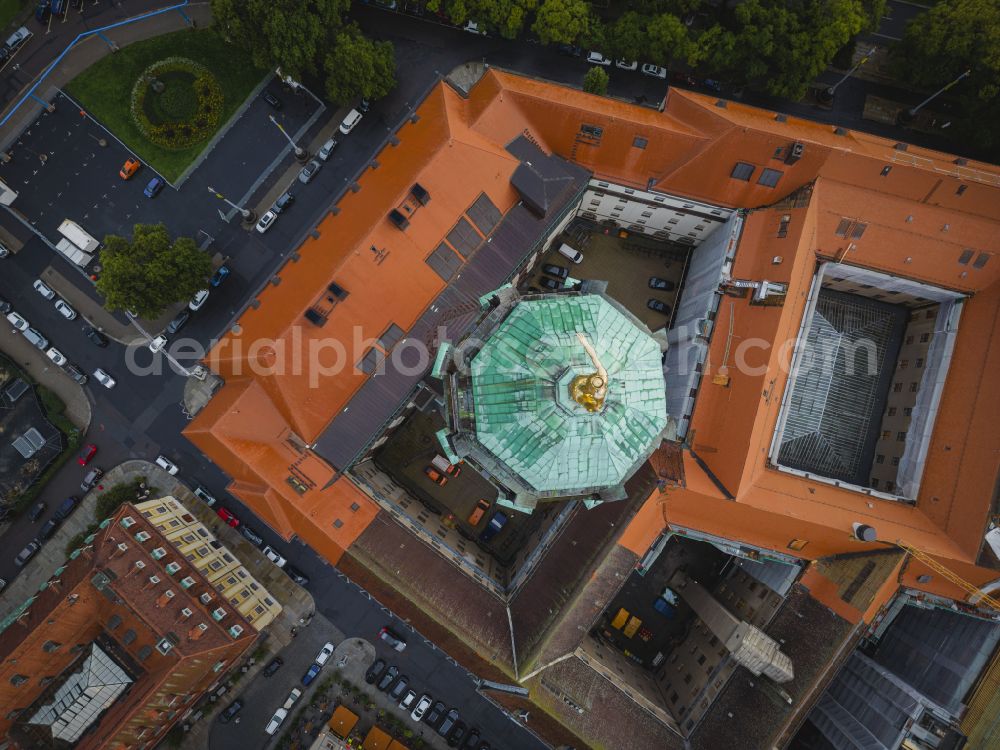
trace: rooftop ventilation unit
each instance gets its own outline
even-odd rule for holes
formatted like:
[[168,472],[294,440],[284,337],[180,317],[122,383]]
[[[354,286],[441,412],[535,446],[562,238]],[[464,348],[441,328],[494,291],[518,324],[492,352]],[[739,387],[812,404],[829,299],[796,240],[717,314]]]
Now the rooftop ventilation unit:
[[785,164],[794,164],[803,156],[805,147],[804,143],[798,142],[794,142],[789,149],[785,158]]
[[139,531],[135,536],[136,540],[140,542],[144,542],[150,539],[151,535],[145,531]]
[[243,628],[239,625],[234,625],[229,628],[229,634],[234,638],[238,638],[243,632]]
[[343,301],[349,296],[349,292],[334,282],[331,282],[327,288],[338,300]]
[[876,529],[868,525],[856,522],[852,524],[853,534],[857,540],[865,542],[871,542],[876,541],[877,537]]
[[165,569],[168,574],[173,574],[177,572],[181,569],[181,565],[176,562],[171,562],[166,565]]
[[430,194],[423,186],[415,182],[411,190],[412,194],[421,205],[426,205],[430,199]]
[[399,211],[397,209],[393,209],[388,215],[389,220],[400,230],[404,230],[408,227],[409,223],[408,219]]
[[188,576],[183,579],[180,582],[185,589],[189,588],[195,584],[195,579],[189,576]]
[[158,547],[153,550],[151,554],[154,559],[158,560],[166,556],[166,551],[163,547]]
[[310,308],[305,311],[304,316],[307,320],[317,326],[321,327],[325,325],[326,319],[323,315],[314,308]]
[[215,609],[212,613],[212,617],[217,621],[221,621],[225,617],[226,613],[225,609],[221,607]]
[[121,519],[120,523],[124,528],[128,528],[135,524],[135,519],[130,516],[126,516]]

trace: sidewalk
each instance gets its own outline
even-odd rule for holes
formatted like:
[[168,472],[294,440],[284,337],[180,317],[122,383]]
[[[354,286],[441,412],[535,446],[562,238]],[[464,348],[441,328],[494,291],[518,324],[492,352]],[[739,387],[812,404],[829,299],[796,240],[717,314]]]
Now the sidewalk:
[[57,394],[66,405],[66,417],[81,431],[81,435],[86,433],[92,417],[92,406],[84,389],[69,377],[65,372],[46,357],[45,353],[37,349],[25,339],[23,335],[15,331],[4,320],[4,325],[0,326],[0,349],[40,384]]

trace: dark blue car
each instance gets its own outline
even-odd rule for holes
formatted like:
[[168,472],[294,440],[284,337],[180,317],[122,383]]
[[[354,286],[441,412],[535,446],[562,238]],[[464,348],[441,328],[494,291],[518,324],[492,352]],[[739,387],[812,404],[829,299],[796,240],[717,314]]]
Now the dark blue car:
[[504,528],[508,520],[507,515],[502,511],[497,511],[492,517],[486,527],[479,536],[479,540],[484,543],[489,541]]
[[301,681],[304,686],[308,686],[316,677],[322,669],[321,665],[317,663],[313,663],[303,677]]
[[164,180],[159,177],[153,177],[148,183],[144,190],[144,195],[148,198],[155,198],[163,188],[165,184]]
[[224,265],[219,267],[210,279],[210,283],[212,287],[219,287],[226,279],[231,272],[231,270],[226,266]]

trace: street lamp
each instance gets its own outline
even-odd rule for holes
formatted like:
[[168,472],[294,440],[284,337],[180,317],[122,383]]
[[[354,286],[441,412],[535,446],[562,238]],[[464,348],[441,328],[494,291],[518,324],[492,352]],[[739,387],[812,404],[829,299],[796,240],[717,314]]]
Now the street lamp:
[[821,97],[826,101],[830,101],[833,99],[836,89],[864,64],[868,62],[871,57],[876,51],[877,48],[873,46],[838,82],[822,92]]
[[223,201],[239,212],[244,222],[251,223],[254,219],[254,212],[249,209],[244,208],[234,203],[218,192],[212,187],[207,187],[209,192],[215,195],[215,197]]
[[917,112],[941,94],[948,90],[970,75],[971,75],[971,68],[952,81],[944,86],[926,99],[914,107],[910,109],[900,113],[900,119],[904,122],[909,122],[916,116]]
[[307,152],[296,144],[294,140],[288,134],[280,123],[276,119],[273,115],[268,115],[271,122],[275,125],[288,141],[293,148],[296,159],[300,161],[305,161],[308,157]]

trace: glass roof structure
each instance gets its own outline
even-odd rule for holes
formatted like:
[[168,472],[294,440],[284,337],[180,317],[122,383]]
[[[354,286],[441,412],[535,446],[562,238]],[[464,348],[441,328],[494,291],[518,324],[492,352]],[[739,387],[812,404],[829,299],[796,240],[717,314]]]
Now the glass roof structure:
[[484,344],[476,351],[460,345],[458,356],[465,358],[463,373],[447,377],[457,430],[447,436],[447,443],[458,455],[470,457],[515,494],[514,508],[530,509],[539,498],[597,495],[602,499],[624,498],[624,483],[658,446],[668,422],[660,346],[646,327],[614,301],[600,293],[562,293],[521,298],[508,289],[508,302],[493,311],[474,334]]
[[49,726],[53,739],[60,739],[70,743],[76,742],[94,721],[128,688],[132,680],[116,662],[96,644],[92,644],[92,652],[84,661],[79,671],[72,673],[56,691],[51,703],[44,705],[28,720],[29,724]]

